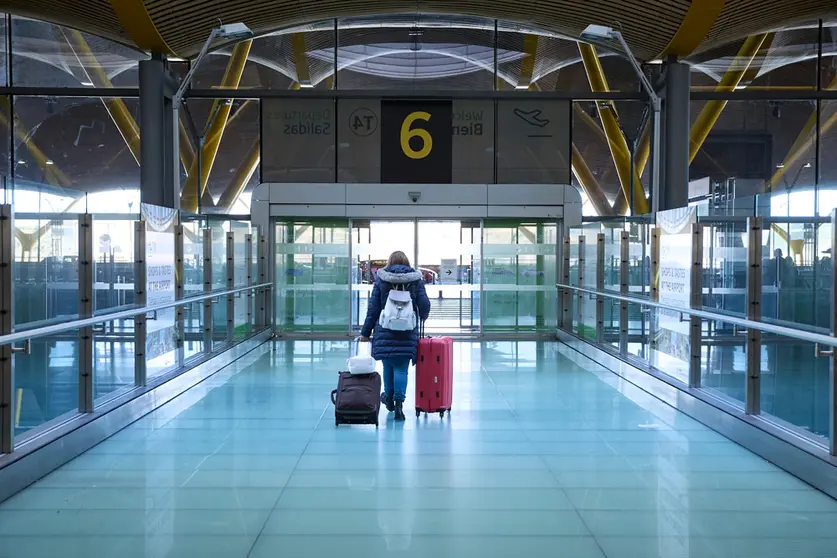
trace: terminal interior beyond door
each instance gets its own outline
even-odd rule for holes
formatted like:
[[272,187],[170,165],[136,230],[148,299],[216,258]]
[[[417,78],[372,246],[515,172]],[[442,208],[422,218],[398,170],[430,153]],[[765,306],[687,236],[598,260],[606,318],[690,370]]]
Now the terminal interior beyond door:
[[555,290],[557,263],[558,223],[554,221],[493,220],[489,219],[451,220],[408,219],[404,220],[301,220],[284,218],[274,221],[276,256],[276,326],[279,333],[358,333],[366,316],[367,304],[377,271],[386,265],[387,258],[395,250],[403,251],[423,276],[431,303],[431,313],[426,325],[428,332],[458,334],[503,333],[533,333],[554,331],[557,325],[557,298]]

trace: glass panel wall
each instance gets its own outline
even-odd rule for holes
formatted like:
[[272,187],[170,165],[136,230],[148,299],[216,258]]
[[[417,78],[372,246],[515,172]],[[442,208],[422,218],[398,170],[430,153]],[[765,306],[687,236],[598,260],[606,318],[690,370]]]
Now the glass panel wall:
[[495,220],[484,221],[483,268],[483,328],[484,332],[523,331],[543,332],[557,327],[557,296],[555,290],[557,267],[557,225],[549,222],[530,222]]
[[[76,320],[87,289],[95,295],[90,301],[103,321],[86,330],[70,329],[32,338],[26,343],[18,342],[12,358],[14,406],[12,416],[16,445],[78,416],[83,378],[91,378],[91,401],[94,409],[118,397],[129,397],[139,378],[136,367],[137,341],[134,317],[107,319],[110,312],[129,310],[134,303],[135,281],[134,242],[138,217],[145,224],[145,265],[147,304],[151,306],[174,303],[177,280],[183,280],[186,297],[203,293],[203,235],[205,218],[186,217],[183,237],[176,236],[177,212],[144,204],[141,215],[96,214],[82,217],[93,222],[88,234],[92,245],[91,283],[84,288],[80,283],[81,224],[78,215],[68,214],[65,219],[45,213],[46,219],[22,212],[14,221],[13,235],[8,241],[13,251],[12,284],[7,286],[19,310],[14,317],[14,332],[32,331]],[[179,329],[174,308],[147,313],[145,348],[145,381],[152,385],[181,370],[182,362],[200,355],[210,356],[202,323],[203,302],[185,306],[183,331]],[[234,249],[229,269],[242,271],[235,278],[236,285],[247,285],[247,272],[257,259],[245,260],[244,252]],[[235,341],[246,339],[257,330],[246,314],[256,311],[247,296],[235,307],[243,312],[245,322]],[[225,235],[230,228],[242,237],[251,230],[247,221],[222,221],[214,227]],[[227,265],[227,246],[214,242],[211,260],[218,266]],[[176,276],[175,247],[179,237],[183,242],[184,274]],[[216,347],[229,347],[225,337]],[[348,283],[342,306],[347,308]],[[216,283],[220,291],[227,286]],[[178,352],[182,343],[183,359]],[[344,263],[342,275],[348,274]]]
[[279,221],[274,223],[275,233],[276,329],[281,332],[347,332],[349,328],[349,221]]
[[[601,220],[570,229],[570,284],[590,288],[591,281],[578,279],[578,270],[588,271],[579,258],[579,238],[585,238],[584,255],[588,250],[586,239],[598,226],[618,232],[629,228],[630,290],[635,302],[628,302],[628,315],[617,315],[621,302],[614,301],[609,320],[620,330],[627,323],[629,341],[626,348],[611,335],[597,341],[587,334],[586,295],[573,294],[573,323],[564,327],[567,332],[597,345],[636,366],[670,376],[678,388],[686,384],[702,393],[706,400],[741,413],[748,410],[825,448],[832,433],[829,426],[830,388],[830,348],[809,341],[765,331],[758,338],[742,324],[730,320],[747,318],[759,310],[765,328],[777,324],[804,334],[832,335],[831,298],[834,287],[832,218],[799,215],[769,216],[750,222],[746,216],[714,215],[704,205],[657,213],[656,224],[660,253],[655,267],[652,246],[642,239],[649,225],[640,223],[625,225],[622,219]],[[603,276],[604,292],[614,291],[614,248],[606,235]],[[778,207],[776,203],[787,203],[788,195],[773,193],[751,206],[751,216],[760,208]],[[690,318],[688,309],[698,303],[701,311],[715,313],[715,317]],[[642,304],[643,297],[655,294],[665,310]],[[699,268],[692,260],[699,257]]]

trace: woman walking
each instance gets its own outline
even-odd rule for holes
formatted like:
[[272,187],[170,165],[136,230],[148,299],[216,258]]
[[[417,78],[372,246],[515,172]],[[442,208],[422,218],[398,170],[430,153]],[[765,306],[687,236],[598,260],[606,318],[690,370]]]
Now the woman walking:
[[[395,411],[395,420],[404,421],[403,405],[406,395],[409,364],[415,363],[419,338],[419,321],[427,320],[430,310],[430,304],[420,272],[413,269],[406,255],[399,250],[390,255],[386,267],[378,272],[369,301],[367,314],[361,333],[361,342],[369,342],[372,336],[372,357],[383,362],[384,393],[380,397],[389,412]],[[416,323],[412,328],[411,318]]]

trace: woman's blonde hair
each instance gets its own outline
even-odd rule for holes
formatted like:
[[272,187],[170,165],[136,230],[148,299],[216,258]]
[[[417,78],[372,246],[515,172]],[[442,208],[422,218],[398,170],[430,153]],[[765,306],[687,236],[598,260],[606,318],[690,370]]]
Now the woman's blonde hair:
[[411,267],[409,259],[404,252],[400,251],[394,251],[389,257],[387,263],[387,267],[395,265],[401,265]]

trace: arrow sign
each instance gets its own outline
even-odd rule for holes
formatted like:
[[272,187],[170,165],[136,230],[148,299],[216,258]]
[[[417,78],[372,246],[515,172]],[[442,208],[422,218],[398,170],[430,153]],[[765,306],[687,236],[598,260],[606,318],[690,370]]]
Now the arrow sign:
[[450,275],[452,274],[452,270],[448,269],[447,271],[446,269],[446,275]]

